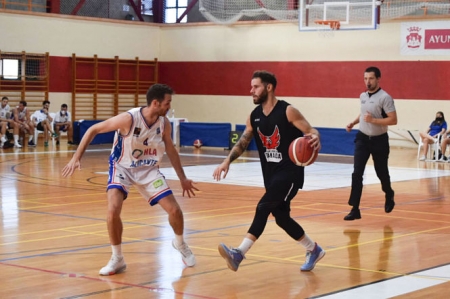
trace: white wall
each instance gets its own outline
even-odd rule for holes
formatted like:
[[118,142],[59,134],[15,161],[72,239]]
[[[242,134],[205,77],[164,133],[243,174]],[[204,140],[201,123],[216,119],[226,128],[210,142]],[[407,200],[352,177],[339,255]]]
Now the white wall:
[[[450,55],[430,56],[401,56],[400,51],[400,22],[382,23],[380,30],[344,31],[335,32],[333,38],[323,38],[316,32],[299,32],[296,23],[267,22],[263,23],[250,22],[229,26],[224,26],[207,23],[174,25],[158,25],[146,23],[89,19],[69,16],[55,16],[44,14],[22,13],[0,10],[0,51],[39,53],[49,52],[51,56],[71,56],[73,52],[78,56],[92,57],[95,53],[100,57],[140,58],[146,60],[157,58],[161,61],[370,61],[431,61],[436,60],[449,61]],[[173,102],[176,116],[200,122],[229,122],[242,125],[253,107],[251,96],[203,96],[177,94]],[[315,127],[343,127],[358,114],[359,105],[356,96],[351,99],[308,98],[284,98],[299,109]],[[444,111],[450,120],[450,99],[434,100],[418,100],[396,99],[399,120],[399,124],[391,129],[397,131],[426,129],[438,110]],[[71,104],[70,93],[51,93],[52,110],[57,110],[62,103]],[[361,88],[365,87],[361,79]]]

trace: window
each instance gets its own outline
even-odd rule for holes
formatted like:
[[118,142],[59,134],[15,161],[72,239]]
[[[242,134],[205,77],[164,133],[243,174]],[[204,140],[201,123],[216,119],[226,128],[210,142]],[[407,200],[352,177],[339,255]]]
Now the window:
[[142,14],[145,15],[153,15],[153,0],[142,0],[141,4],[142,6]]
[[[186,11],[188,3],[188,0],[166,0],[165,3],[165,17],[164,22],[167,23],[176,23],[177,19]],[[187,17],[185,16],[181,21],[181,23],[186,23],[187,21]]]
[[0,59],[0,76],[4,79],[18,79],[19,77],[19,60],[15,59]]

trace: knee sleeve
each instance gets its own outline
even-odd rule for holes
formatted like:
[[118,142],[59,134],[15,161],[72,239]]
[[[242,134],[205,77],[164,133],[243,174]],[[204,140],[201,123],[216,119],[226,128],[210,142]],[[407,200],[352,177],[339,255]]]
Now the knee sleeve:
[[273,216],[274,215],[276,222],[276,224],[284,230],[289,236],[295,240],[297,240],[301,238],[304,234],[305,233],[302,227],[294,220],[290,217],[290,215],[289,211],[279,210],[272,212]]
[[265,228],[267,221],[269,215],[270,215],[271,211],[275,205],[275,203],[265,203],[260,201],[260,202],[257,206],[254,218],[252,223],[248,231],[251,234],[257,238],[261,237],[260,236],[263,232]]

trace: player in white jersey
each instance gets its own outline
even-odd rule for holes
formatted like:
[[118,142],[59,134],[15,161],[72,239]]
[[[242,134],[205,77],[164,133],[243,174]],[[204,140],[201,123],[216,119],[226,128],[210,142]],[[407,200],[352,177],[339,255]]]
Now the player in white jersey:
[[[9,104],[8,106],[8,101],[9,101],[8,97],[3,97],[1,102],[0,111],[0,148],[4,148],[3,147],[7,141],[6,134],[7,130],[10,128],[14,128],[14,123],[11,119],[11,110]],[[20,144],[17,143],[18,147],[21,147]]]
[[29,134],[29,137],[28,146],[35,146],[35,145],[33,141],[34,131],[35,126],[31,119],[31,115],[28,108],[27,107],[27,102],[23,100],[21,101],[20,101],[18,106],[13,110],[13,117],[15,126],[17,126],[19,133],[20,134],[25,136],[25,135]]
[[169,222],[175,234],[175,238],[172,242],[173,247],[181,253],[183,262],[188,266],[194,266],[196,262],[195,257],[183,237],[184,226],[183,213],[158,166],[165,151],[180,180],[184,197],[185,193],[190,197],[195,195],[193,190],[198,190],[190,179],[186,178],[178,153],[173,144],[171,137],[171,125],[166,115],[170,108],[173,91],[169,86],[162,84],[155,84],[150,87],[147,93],[147,107],[135,108],[92,126],[87,130],[70,162],[63,169],[61,174],[65,177],[72,175],[76,168],[80,169],[81,165],[80,160],[87,147],[97,134],[116,131],[114,142],[109,161],[109,174],[107,190],[108,206],[107,224],[112,251],[112,257],[108,264],[100,270],[99,275],[111,275],[121,272],[126,269],[121,247],[123,230],[120,215],[123,203],[127,196],[130,187],[134,185],[151,206],[158,204],[166,211],[169,217]]
[[63,104],[61,105],[61,109],[56,115],[54,121],[54,129],[57,136],[56,139],[56,145],[60,145],[60,138],[59,140],[60,132],[60,131],[67,132],[68,142],[69,145],[73,145],[73,130],[70,111],[69,113],[67,104]]
[[[44,147],[48,147],[48,139],[50,133],[53,139],[54,138],[58,137],[56,133],[54,131],[52,125],[53,119],[49,113],[49,111],[50,101],[46,100],[45,99],[42,103],[42,109],[35,111],[35,112],[32,117],[33,118],[33,122],[37,129],[37,130],[45,132],[44,133]],[[34,141],[37,143],[37,140]]]

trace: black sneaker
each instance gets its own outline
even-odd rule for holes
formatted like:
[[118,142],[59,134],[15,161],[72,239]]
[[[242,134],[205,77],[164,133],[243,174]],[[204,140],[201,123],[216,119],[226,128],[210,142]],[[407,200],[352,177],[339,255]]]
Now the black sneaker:
[[344,220],[349,221],[351,221],[357,219],[361,219],[361,217],[360,210],[358,209],[352,209],[349,214],[344,217]]
[[3,149],[8,149],[14,147],[14,144],[7,142],[5,142],[3,146]]
[[68,144],[70,145],[74,145],[76,144],[72,141],[68,141]]
[[60,145],[60,141],[58,139],[56,142],[56,145]]
[[386,213],[390,213],[394,208],[395,204],[394,199],[394,194],[393,192],[391,196],[386,196],[385,203],[385,211]]
[[33,141],[29,141],[28,144],[29,147],[35,147],[36,146],[34,142]]

